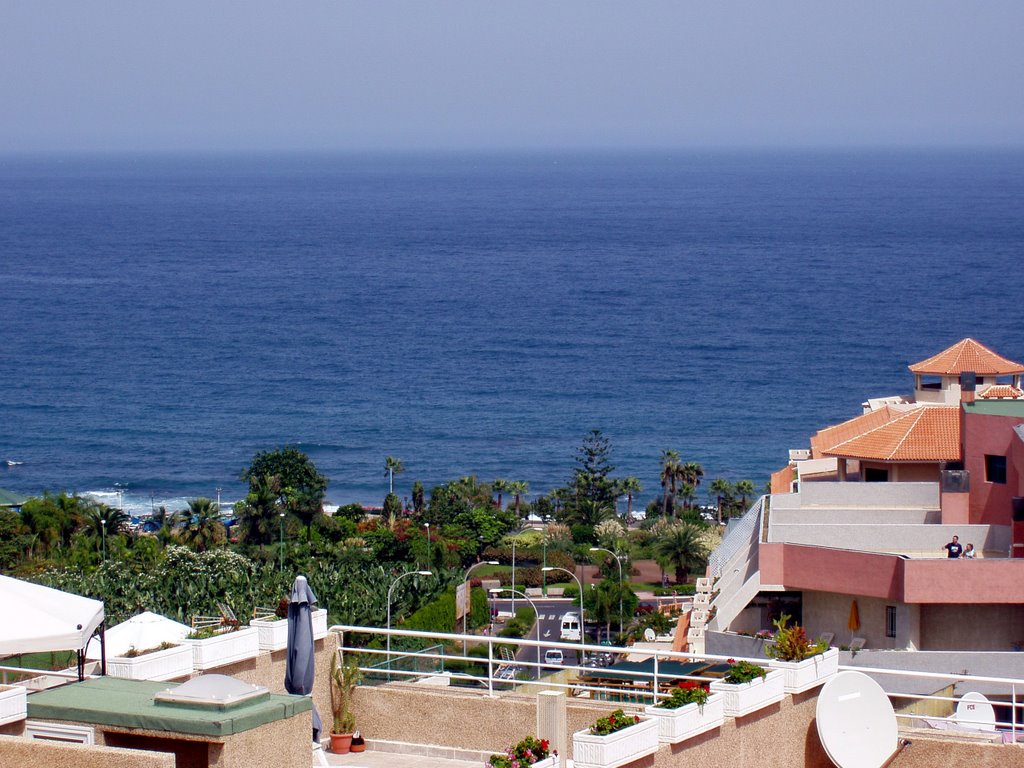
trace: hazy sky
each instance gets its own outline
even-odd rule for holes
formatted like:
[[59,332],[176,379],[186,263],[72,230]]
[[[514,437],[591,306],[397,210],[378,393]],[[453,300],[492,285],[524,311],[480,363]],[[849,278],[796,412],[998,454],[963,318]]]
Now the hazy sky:
[[0,152],[52,150],[133,150],[596,147],[677,147],[719,145],[1021,145],[1024,133],[1024,0],[839,2],[782,0],[755,2],[599,2],[595,0],[383,2],[240,2],[177,0],[173,2],[0,0]]

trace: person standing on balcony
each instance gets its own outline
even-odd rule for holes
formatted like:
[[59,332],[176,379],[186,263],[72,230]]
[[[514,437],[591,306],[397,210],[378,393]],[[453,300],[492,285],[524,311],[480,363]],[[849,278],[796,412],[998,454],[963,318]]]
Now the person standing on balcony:
[[972,543],[968,543],[963,553],[962,557],[968,559],[974,559],[976,556],[976,552]]
[[958,541],[958,536],[954,535],[951,542],[944,545],[944,549],[947,550],[947,555],[949,559],[959,559],[963,552],[963,548]]

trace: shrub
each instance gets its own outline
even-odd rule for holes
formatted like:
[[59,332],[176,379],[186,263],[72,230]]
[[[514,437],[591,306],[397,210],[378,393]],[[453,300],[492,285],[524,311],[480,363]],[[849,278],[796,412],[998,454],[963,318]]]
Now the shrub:
[[748,661],[737,661],[729,658],[728,662],[731,666],[728,672],[724,678],[724,681],[731,684],[740,684],[750,682],[757,678],[764,678],[767,674],[767,670],[763,667]]
[[807,636],[805,629],[797,623],[791,627],[786,626],[791,616],[783,613],[777,621],[773,622],[776,627],[776,632],[774,636],[774,643],[766,648],[766,652],[769,657],[784,661],[800,661],[825,652],[828,648],[827,642],[820,640],[812,643]]
[[690,680],[680,682],[678,687],[672,690],[671,694],[656,705],[658,708],[671,709],[677,709],[690,704],[697,704],[702,707],[707,701],[710,695],[708,687],[704,684]]
[[622,709],[618,709],[606,717],[600,718],[590,727],[590,734],[595,735],[608,735],[634,725],[640,721],[640,717],[633,715],[626,715]]
[[492,754],[489,759],[489,765],[495,768],[524,768],[548,757],[550,752],[548,740],[541,740],[528,736],[516,744],[509,747],[503,755]]

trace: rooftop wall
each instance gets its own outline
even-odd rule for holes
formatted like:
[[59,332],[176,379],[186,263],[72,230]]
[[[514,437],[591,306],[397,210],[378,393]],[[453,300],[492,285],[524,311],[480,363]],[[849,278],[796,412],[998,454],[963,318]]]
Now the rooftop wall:
[[894,483],[828,482],[816,482],[801,484],[798,503],[802,507],[833,507],[848,508],[855,507],[940,509],[938,483]]

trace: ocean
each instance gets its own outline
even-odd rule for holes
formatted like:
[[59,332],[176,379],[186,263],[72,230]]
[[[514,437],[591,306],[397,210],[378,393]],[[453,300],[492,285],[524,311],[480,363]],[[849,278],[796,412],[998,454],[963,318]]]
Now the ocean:
[[914,381],[905,367],[969,335],[1013,359],[1024,359],[1024,151],[752,151],[661,153],[403,154],[378,155],[4,157],[0,163],[0,457],[0,487],[27,494],[60,489],[102,493],[136,511],[221,491],[226,502],[244,495],[238,476],[256,451],[295,444],[330,478],[330,501],[380,504],[387,490],[384,456],[400,457],[408,470],[396,478],[396,492],[406,497],[414,479],[430,485],[470,474],[528,481],[532,497],[568,481],[576,447],[591,428],[611,438],[616,475],[641,478],[640,505],[657,494],[660,452],[671,447],[715,476],[764,482],[818,428],[856,415],[866,397],[910,392]]

